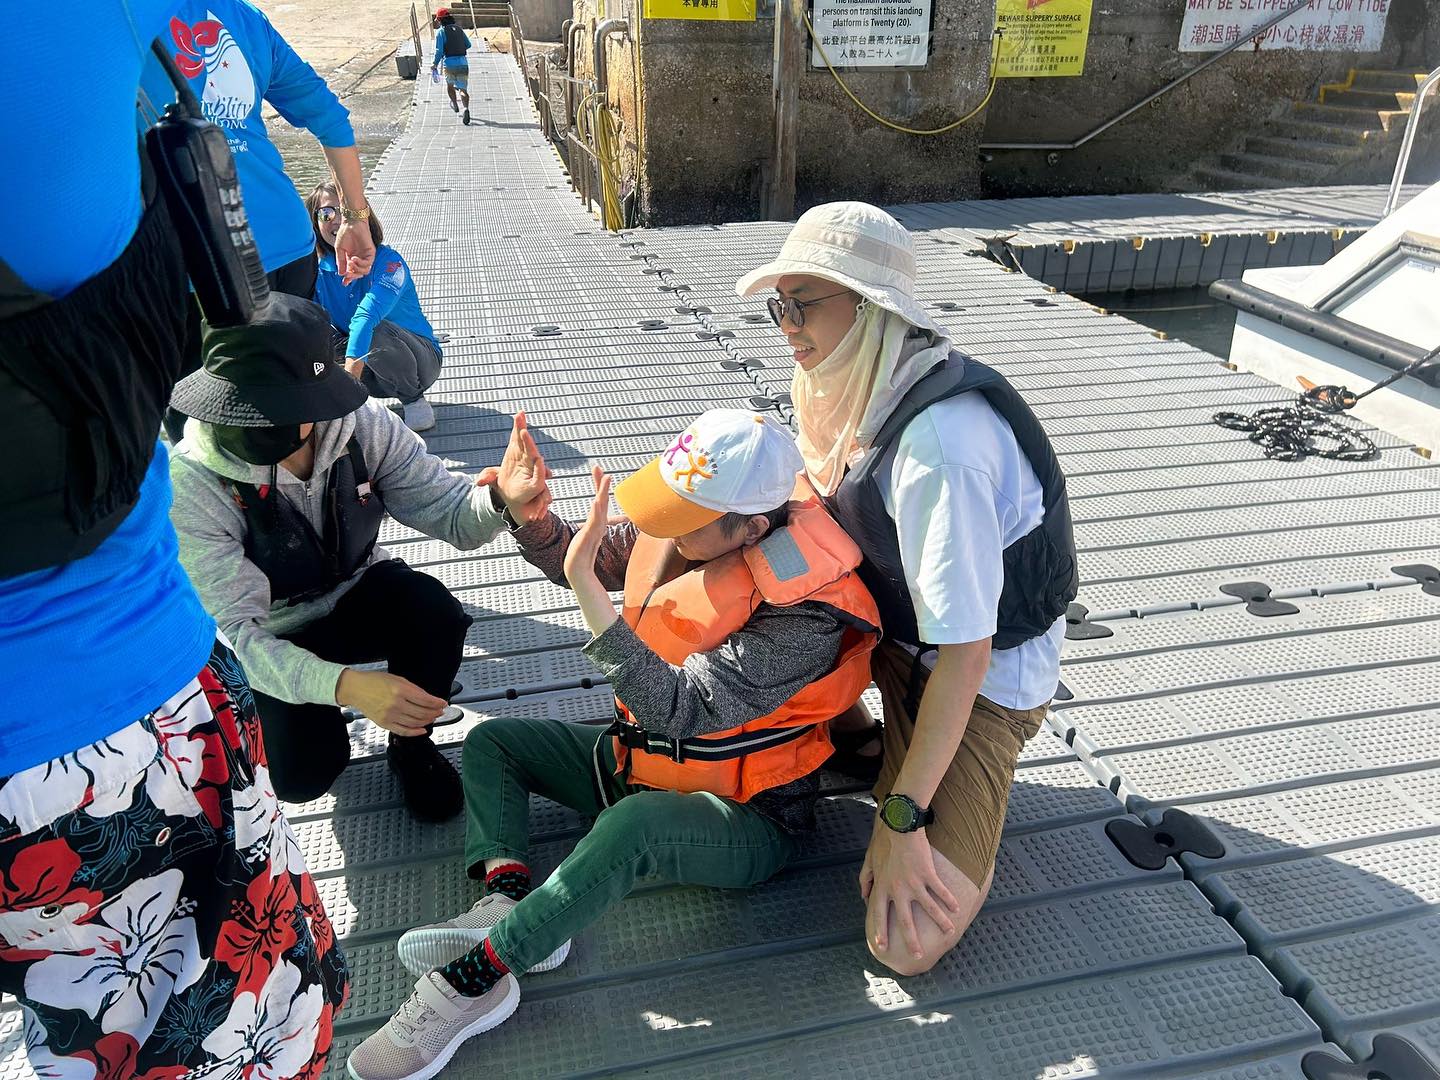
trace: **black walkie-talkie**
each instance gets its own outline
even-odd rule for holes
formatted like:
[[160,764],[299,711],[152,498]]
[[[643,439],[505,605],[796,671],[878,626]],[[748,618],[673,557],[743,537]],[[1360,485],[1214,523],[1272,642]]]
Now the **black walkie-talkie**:
[[268,282],[248,220],[233,156],[223,130],[203,117],[198,98],[158,40],[152,47],[177,91],[177,99],[145,133],[146,148],[179,239],[187,271],[206,322],[215,329],[248,323],[255,309],[269,300]]

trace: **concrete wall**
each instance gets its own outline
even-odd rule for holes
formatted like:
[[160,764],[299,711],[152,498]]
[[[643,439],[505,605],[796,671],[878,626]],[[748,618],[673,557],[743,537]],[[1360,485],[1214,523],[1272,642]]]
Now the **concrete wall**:
[[[610,101],[622,117],[622,151],[628,176],[636,177],[637,148],[644,147],[637,194],[640,222],[651,225],[752,219],[759,216],[762,171],[769,156],[773,9],[752,23],[643,20],[637,0],[609,0],[604,14],[630,19],[630,41],[609,44]],[[840,197],[892,202],[969,197],[979,192],[979,121],[940,137],[918,138],[882,129],[857,110],[824,69],[802,74],[797,183],[798,209]],[[925,71],[846,74],[852,89],[877,112],[912,127],[935,127],[972,108],[984,94],[988,72],[988,34],[993,21],[993,0],[938,0],[931,63]],[[575,0],[575,16],[594,22],[593,0]],[[589,31],[580,69],[590,71]],[[643,83],[636,94],[637,40]]]
[[[1166,189],[1181,181],[1189,170],[1262,129],[1267,118],[1289,108],[1292,101],[1312,98],[1322,83],[1342,79],[1351,67],[1390,68],[1403,62],[1419,66],[1440,64],[1440,4],[1431,0],[1392,0],[1382,49],[1376,53],[1236,50],[1157,102],[1076,151],[1061,152],[1052,165],[1043,151],[996,151],[985,167],[986,192],[997,195],[1111,193]],[[1200,62],[1204,54],[1178,52],[1185,0],[1095,0],[1084,76],[1000,81],[985,126],[985,142],[1071,141]]]
[[527,38],[532,41],[559,41],[562,22],[571,16],[571,0],[509,0]]

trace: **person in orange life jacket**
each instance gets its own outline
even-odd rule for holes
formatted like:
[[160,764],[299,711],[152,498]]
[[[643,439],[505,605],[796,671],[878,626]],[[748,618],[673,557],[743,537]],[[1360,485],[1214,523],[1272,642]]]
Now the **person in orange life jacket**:
[[[466,864],[488,893],[465,914],[402,935],[399,956],[418,981],[415,992],[390,1021],[351,1054],[348,1073],[358,1080],[397,1080],[434,1075],[464,1040],[505,1020],[519,1003],[517,975],[562,964],[573,936],[626,896],[640,877],[719,887],[745,887],[767,879],[790,860],[813,820],[820,764],[832,753],[825,721],[857,700],[869,681],[869,655],[878,636],[878,612],[855,572],[861,553],[796,477],[803,463],[790,433],[773,419],[738,409],[706,412],[668,443],[658,458],[614,489],[625,519],[607,519],[611,480],[595,469],[596,495],[586,522],[575,527],[550,514],[512,531],[526,559],[574,591],[591,638],[583,651],[611,680],[618,719],[609,729],[542,719],[498,718],[476,727],[467,738],[462,763],[467,810]],[[594,826],[542,885],[530,889],[527,812],[533,792],[595,817]],[[499,472],[535,473],[534,457],[513,440]],[[608,591],[624,589],[624,611],[617,614]]]
[[[442,583],[391,558],[376,544],[384,515],[463,550],[478,548],[500,531],[507,495],[543,511],[543,476],[517,488],[513,469],[502,488],[489,488],[496,470],[483,471],[478,481],[450,472],[394,414],[369,398],[363,386],[332,361],[330,320],[319,304],[275,293],[248,325],[206,333],[204,368],[178,384],[173,396],[190,419],[172,461],[173,519],[180,541],[180,561],[251,678],[275,792],[287,801],[305,802],[327,792],[350,758],[349,734],[341,706],[353,707],[389,733],[387,755],[412,813],[424,820],[445,820],[461,809],[460,778],[427,736],[445,708],[471,619]],[[388,660],[388,671],[363,670],[353,665]],[[516,419],[516,439],[528,440],[522,415]]]
[[895,218],[868,204],[847,202],[817,206],[799,218],[774,261],[744,276],[735,287],[741,297],[768,291],[767,307],[795,353],[792,395],[807,476],[866,557],[860,571],[880,606],[886,639],[874,655],[874,673],[884,704],[883,758],[874,790],[880,808],[860,876],[871,953],[901,975],[925,972],[964,935],[990,888],[1015,763],[1026,739],[1036,734],[1057,685],[1065,609],[1079,583],[1064,473],[1036,416],[1000,374],[952,349],[947,332],[915,297],[916,263],[911,236]]

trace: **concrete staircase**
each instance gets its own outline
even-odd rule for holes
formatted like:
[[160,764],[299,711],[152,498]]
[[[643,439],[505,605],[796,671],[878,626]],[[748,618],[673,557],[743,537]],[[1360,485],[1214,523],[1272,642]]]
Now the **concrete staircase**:
[[1241,150],[1220,155],[1218,160],[1194,170],[1184,185],[1191,190],[1236,190],[1318,185],[1385,182],[1391,178],[1405,126],[1424,72],[1381,70],[1351,70],[1345,82],[1322,87],[1316,102],[1296,102],[1286,114],[1269,121],[1263,133],[1246,137]]
[[462,28],[504,27],[509,25],[509,4],[504,2],[489,2],[489,0],[449,0],[446,4]]

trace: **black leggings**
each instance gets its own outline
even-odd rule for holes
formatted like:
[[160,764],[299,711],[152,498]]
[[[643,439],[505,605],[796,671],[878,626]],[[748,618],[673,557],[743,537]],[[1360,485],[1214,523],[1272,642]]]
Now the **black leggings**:
[[[339,601],[332,613],[283,638],[332,663],[352,664],[386,660],[391,674],[402,676],[436,697],[447,698],[462,657],[466,632],[472,620],[441,582],[394,559],[374,563]],[[255,695],[274,792],[285,801],[305,802],[325,794],[347,765],[350,755],[349,733],[341,709],[335,705],[291,704],[255,690]]]

